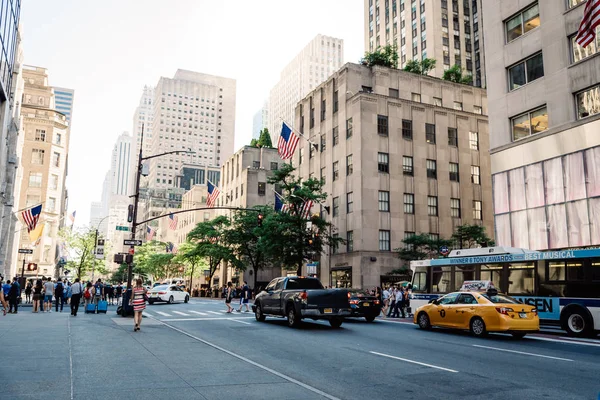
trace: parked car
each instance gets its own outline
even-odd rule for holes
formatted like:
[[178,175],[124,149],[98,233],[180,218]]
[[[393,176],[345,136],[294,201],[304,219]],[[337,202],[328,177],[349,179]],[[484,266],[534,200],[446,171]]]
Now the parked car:
[[365,290],[359,290],[351,289],[349,292],[349,302],[351,309],[351,317],[364,317],[367,322],[373,322],[376,317],[380,315],[382,306],[381,302],[376,298],[378,297],[372,295]]
[[344,317],[351,316],[351,309],[349,303],[349,291],[345,289],[324,289],[321,283],[317,278],[296,276],[292,277],[282,277],[273,279],[265,289],[258,294],[252,307],[257,321],[263,322],[268,315],[281,316],[287,316],[288,326],[295,327],[299,325],[302,319],[309,318],[315,320],[328,320],[332,328],[338,328],[342,325]]
[[166,302],[170,304],[175,302],[179,302],[183,301],[186,304],[189,300],[190,296],[186,291],[182,290],[176,285],[160,285],[156,286],[147,292],[148,299],[148,303],[152,304],[156,302]]

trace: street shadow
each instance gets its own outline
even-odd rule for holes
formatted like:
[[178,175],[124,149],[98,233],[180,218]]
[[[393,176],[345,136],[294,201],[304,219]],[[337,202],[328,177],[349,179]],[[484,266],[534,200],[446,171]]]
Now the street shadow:
[[341,332],[345,330],[343,325],[339,328],[332,328],[327,321],[320,322],[309,320],[303,320],[301,324],[297,328],[292,328],[288,327],[286,318],[271,318],[267,317],[267,319],[260,324],[265,324],[270,326],[277,327],[288,330],[292,329],[302,331],[328,331]]
[[470,338],[474,340],[478,340],[490,342],[514,342],[527,341],[527,335],[523,338],[514,338],[511,334],[505,333],[498,333],[490,332],[487,336],[483,337],[476,337],[472,335],[469,331],[465,330],[454,329],[444,328],[439,328],[435,327],[437,328],[432,328],[429,332],[433,334],[448,335],[456,337],[466,337]]

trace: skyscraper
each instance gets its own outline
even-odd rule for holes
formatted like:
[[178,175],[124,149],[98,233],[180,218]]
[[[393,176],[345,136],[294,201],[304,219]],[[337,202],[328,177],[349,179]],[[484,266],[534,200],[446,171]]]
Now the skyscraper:
[[73,109],[74,93],[73,89],[68,89],[64,88],[54,87],[55,101],[55,106],[56,110],[62,113],[66,116],[69,123],[71,122]]
[[[484,1],[484,7],[488,81],[491,152],[496,240],[499,245],[527,248],[537,250],[573,248],[600,245],[600,128],[600,78],[599,37],[584,49],[574,41],[584,11],[585,1],[571,0],[567,1]],[[566,283],[580,282],[580,264],[557,262],[551,267],[553,280],[560,281],[560,289],[551,289],[543,284],[546,293],[560,292]]]
[[160,189],[174,187],[177,181],[176,177],[183,162],[205,166],[218,166],[233,153],[236,98],[236,80],[184,70],[177,70],[173,78],[161,77],[155,89],[151,145],[151,155],[176,150],[194,151],[196,154],[175,154],[150,160],[148,187]]
[[262,108],[254,115],[253,120],[252,138],[258,140],[260,135],[261,130],[268,127],[269,121],[269,117],[268,102],[265,102]]
[[277,143],[277,138],[281,130],[282,122],[284,120],[291,124],[294,118],[294,110],[298,102],[310,91],[327,79],[330,75],[341,67],[344,59],[344,49],[343,40],[319,34],[301,50],[299,54],[282,70],[279,82],[270,90],[269,107],[269,130],[273,143]]
[[111,159],[111,168],[110,172],[111,176],[111,184],[112,188],[111,193],[114,195],[128,195],[128,184],[130,176],[131,156],[131,145],[132,139],[128,132],[123,132],[118,138],[113,148]]
[[143,126],[144,142],[143,155],[149,155],[152,148],[152,133],[154,92],[154,88],[150,86],[145,86],[138,106],[135,111],[133,119],[133,142],[132,151],[130,159],[129,193],[133,195],[136,181],[137,167],[142,131]]
[[481,10],[481,0],[364,0],[365,20],[364,36],[365,50],[372,51],[380,46],[397,45],[399,57],[399,67],[403,68],[409,60],[436,59],[436,65],[430,75],[441,78],[445,70],[458,64],[464,72],[472,75],[474,87],[486,87]]

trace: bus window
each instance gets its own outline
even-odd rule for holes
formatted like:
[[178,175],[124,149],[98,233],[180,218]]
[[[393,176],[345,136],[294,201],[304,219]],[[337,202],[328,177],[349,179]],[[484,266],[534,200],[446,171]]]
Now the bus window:
[[491,265],[481,265],[480,274],[480,280],[492,281],[495,287],[500,288],[501,279],[502,273],[502,265],[489,264]]
[[565,263],[564,261],[562,262],[549,262],[548,265],[548,281],[564,281],[565,279]]
[[575,261],[571,261],[566,263],[567,271],[567,279],[570,281],[582,280],[584,279],[584,275],[583,264],[580,262]]
[[508,271],[508,294],[534,294],[534,264],[510,264]]
[[464,281],[475,280],[475,267],[471,265],[466,266],[459,266],[455,267],[455,271],[454,290],[459,290],[461,287]]
[[446,293],[451,291],[451,267],[432,267],[432,293]]
[[412,284],[412,292],[424,292],[428,291],[427,278],[427,267],[417,267],[413,275]]
[[596,261],[597,260],[593,260],[591,263],[591,280],[594,281],[600,281],[600,260]]

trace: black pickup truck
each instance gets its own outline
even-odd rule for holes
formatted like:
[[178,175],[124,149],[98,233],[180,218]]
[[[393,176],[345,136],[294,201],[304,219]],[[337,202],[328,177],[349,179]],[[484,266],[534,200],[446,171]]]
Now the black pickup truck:
[[286,316],[289,327],[295,327],[299,325],[302,319],[309,318],[315,320],[328,320],[333,328],[341,327],[344,317],[352,315],[349,303],[349,291],[345,289],[324,289],[321,283],[317,278],[292,276],[273,279],[265,289],[257,295],[252,307],[257,321],[263,322],[267,315],[280,316]]

